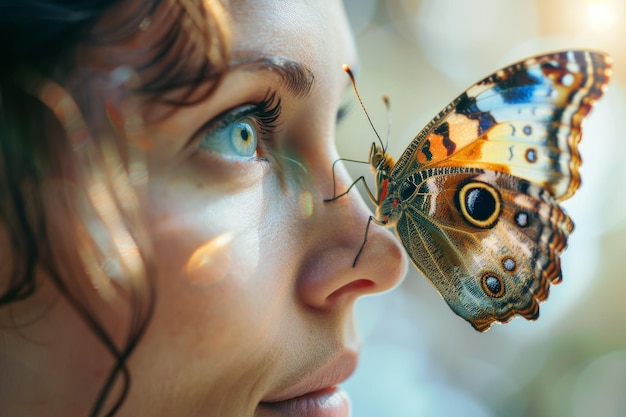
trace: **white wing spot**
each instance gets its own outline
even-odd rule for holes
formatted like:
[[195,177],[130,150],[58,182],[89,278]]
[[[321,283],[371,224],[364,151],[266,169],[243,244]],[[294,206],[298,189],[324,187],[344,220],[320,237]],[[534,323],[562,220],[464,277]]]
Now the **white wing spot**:
[[560,82],[563,85],[567,87],[570,87],[574,82],[574,77],[572,74],[566,73],[568,74],[565,74],[561,77]]
[[510,257],[504,258],[503,265],[504,269],[510,272],[515,270],[516,266],[516,263],[514,259]]

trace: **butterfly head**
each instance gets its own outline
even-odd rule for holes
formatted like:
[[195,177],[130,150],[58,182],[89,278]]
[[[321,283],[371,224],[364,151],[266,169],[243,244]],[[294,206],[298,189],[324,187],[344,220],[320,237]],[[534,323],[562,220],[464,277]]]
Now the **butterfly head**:
[[370,167],[374,173],[380,173],[382,172],[389,173],[394,164],[394,160],[386,151],[383,147],[375,143],[372,143],[369,158]]

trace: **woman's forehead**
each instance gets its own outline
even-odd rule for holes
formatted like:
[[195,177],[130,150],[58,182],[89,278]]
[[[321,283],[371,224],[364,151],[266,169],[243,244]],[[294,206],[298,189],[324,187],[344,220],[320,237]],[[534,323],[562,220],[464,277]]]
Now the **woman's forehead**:
[[337,68],[337,63],[352,63],[356,55],[341,2],[321,0],[313,1],[298,0],[283,2],[263,0],[259,1],[239,1],[231,3],[229,10],[232,35],[232,49],[234,55],[248,51],[254,51],[267,56],[281,56],[301,63],[312,68],[319,67],[327,64]]

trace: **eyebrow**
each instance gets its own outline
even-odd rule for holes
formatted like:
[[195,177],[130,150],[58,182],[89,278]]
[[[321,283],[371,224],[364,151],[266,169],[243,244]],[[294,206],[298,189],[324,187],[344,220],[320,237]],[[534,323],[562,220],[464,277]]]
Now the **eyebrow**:
[[309,94],[314,84],[315,76],[313,71],[303,64],[296,61],[280,57],[262,57],[249,60],[242,60],[231,63],[231,69],[235,69],[240,68],[245,70],[254,72],[259,71],[267,71],[276,73],[289,91],[297,97],[303,97]]

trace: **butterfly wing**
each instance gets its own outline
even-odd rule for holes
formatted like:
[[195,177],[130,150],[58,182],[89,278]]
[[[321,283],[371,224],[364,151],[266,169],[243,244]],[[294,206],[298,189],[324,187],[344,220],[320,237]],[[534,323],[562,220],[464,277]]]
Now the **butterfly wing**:
[[403,177],[418,169],[429,167],[475,167],[508,173],[541,185],[561,201],[573,195],[580,183],[578,168],[581,162],[577,147],[581,137],[581,122],[606,89],[611,70],[610,56],[592,51],[565,51],[534,57],[502,69],[474,85],[443,109],[415,138],[393,168],[392,176]]
[[402,202],[406,206],[396,225],[396,231],[412,261],[433,284],[456,314],[468,321],[479,331],[486,331],[494,321],[508,322],[516,313],[532,321],[538,317],[539,303],[547,298],[550,284],[562,280],[559,256],[565,248],[568,235],[573,229],[573,222],[558,206],[553,196],[545,189],[531,182],[500,172],[461,168],[444,169],[434,168],[422,172],[422,180],[412,195]]
[[390,220],[414,264],[434,285],[453,310],[480,331],[487,330],[494,321],[505,322],[517,314],[533,320],[538,316],[538,303],[547,297],[550,284],[561,281],[560,256],[574,225],[556,203],[571,196],[581,183],[578,168],[581,162],[577,146],[581,136],[581,122],[605,90],[610,74],[610,58],[602,53],[587,51],[565,51],[534,57],[502,69],[474,85],[445,108],[417,135],[386,177],[385,198],[378,206],[378,218]]

